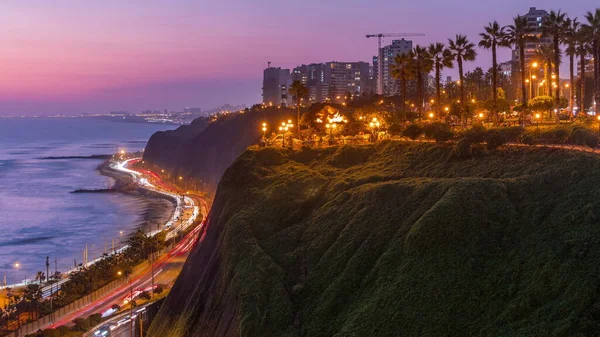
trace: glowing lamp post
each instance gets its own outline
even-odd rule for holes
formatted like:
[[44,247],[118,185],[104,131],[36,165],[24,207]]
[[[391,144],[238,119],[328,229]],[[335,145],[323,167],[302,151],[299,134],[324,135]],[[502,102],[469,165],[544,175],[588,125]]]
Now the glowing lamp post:
[[541,114],[537,113],[535,114],[536,124],[537,131],[539,131],[539,123],[540,115]]
[[333,141],[333,132],[335,128],[336,130],[337,124],[333,123],[329,123],[327,124],[326,125],[326,129],[329,130],[330,137],[330,141]]
[[288,120],[286,124],[286,122],[282,122],[281,127],[280,125],[279,129],[282,134],[282,147],[285,147],[285,133],[289,131],[289,129],[293,128],[293,125],[291,120]]
[[373,119],[369,124],[369,126],[373,135],[375,141],[376,141],[378,137],[376,131],[377,130],[379,129],[380,125],[380,123],[377,118],[373,118]]
[[267,123],[262,123],[263,139],[266,138]]

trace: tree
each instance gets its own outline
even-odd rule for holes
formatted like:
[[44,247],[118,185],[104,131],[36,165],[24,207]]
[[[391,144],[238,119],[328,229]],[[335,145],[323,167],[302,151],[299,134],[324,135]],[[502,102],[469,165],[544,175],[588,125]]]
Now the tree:
[[391,71],[392,77],[400,81],[402,103],[401,104],[401,113],[404,114],[405,113],[405,109],[407,90],[407,82],[415,76],[415,70],[413,60],[411,56],[407,53],[402,53],[395,56]]
[[528,26],[527,18],[524,16],[518,16],[513,19],[513,24],[507,27],[507,39],[519,52],[519,62],[521,79],[522,101],[523,105],[526,109],[528,100],[526,85],[526,79],[525,50],[526,42],[531,39],[531,30]]
[[565,51],[569,58],[569,85],[570,89],[569,104],[569,109],[572,115],[574,110],[575,92],[576,88],[574,70],[575,56],[577,55],[578,35],[580,24],[576,18],[574,19],[567,19],[565,34],[564,40],[567,46]]
[[496,122],[498,121],[497,94],[498,69],[497,58],[497,47],[508,47],[510,44],[505,31],[505,27],[500,26],[497,21],[494,21],[484,28],[485,32],[480,34],[481,38],[479,45],[480,47],[492,50],[492,94],[493,106],[492,113]]
[[586,34],[591,42],[591,52],[594,64],[594,91],[596,114],[600,113],[600,8],[597,8],[594,12],[588,11],[585,16],[587,23],[584,25]]
[[577,56],[581,57],[580,58],[579,63],[580,69],[579,86],[580,90],[579,97],[579,113],[585,114],[586,74],[586,58],[589,53],[590,45],[588,42],[588,28],[585,26],[581,26],[578,31],[576,35],[576,43],[577,41],[576,50]]
[[546,87],[546,92],[544,93],[551,97],[552,97],[551,83],[552,83],[551,75],[551,71],[553,63],[554,57],[554,50],[552,46],[548,45],[540,45],[536,51],[536,58],[543,64]]
[[417,83],[417,93],[418,101],[417,108],[419,113],[422,113],[424,102],[424,96],[423,77],[430,73],[433,66],[433,62],[430,56],[425,48],[418,45],[410,52],[409,51],[409,55],[413,60],[414,67]]
[[[556,12],[552,10],[549,15],[545,17],[542,23],[542,29],[543,35],[552,37],[554,72],[553,76],[556,76],[556,85],[552,84],[555,88],[555,95],[556,105],[558,106],[560,95],[560,74],[561,52],[560,45],[563,40],[566,27],[566,13],[562,13],[560,10]],[[555,115],[558,122],[558,114]]]
[[39,270],[36,274],[35,279],[37,282],[38,280],[40,284],[44,281],[45,277],[45,276],[44,272],[40,271]]
[[290,87],[288,91],[292,95],[293,95],[296,101],[297,109],[297,125],[298,135],[300,135],[300,110],[301,100],[308,95],[308,90],[306,86],[300,81],[299,80],[295,80]]
[[550,96],[538,96],[534,98],[529,102],[530,107],[535,111],[546,112],[551,111],[554,107],[555,103],[552,97]]
[[433,62],[435,70],[436,99],[437,113],[439,117],[442,113],[441,85],[441,71],[445,68],[452,68],[453,66],[452,55],[450,51],[446,49],[443,43],[438,42],[430,44],[428,48],[428,52]]
[[449,39],[449,49],[451,52],[452,58],[457,61],[458,66],[460,83],[461,111],[463,123],[466,127],[467,118],[465,104],[464,79],[463,66],[463,62],[467,61],[471,61],[475,60],[477,54],[474,49],[475,45],[469,41],[465,35],[456,34],[455,40]]

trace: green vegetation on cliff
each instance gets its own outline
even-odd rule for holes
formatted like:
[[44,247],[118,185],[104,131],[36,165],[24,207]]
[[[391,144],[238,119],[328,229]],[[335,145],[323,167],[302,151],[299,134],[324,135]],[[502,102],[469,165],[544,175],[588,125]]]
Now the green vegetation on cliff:
[[557,149],[515,147],[479,154],[469,159],[451,159],[451,145],[384,142],[375,145],[286,152],[270,148],[246,151],[224,174],[213,205],[204,242],[195,249],[150,331],[150,336],[308,336],[312,337],[389,336],[596,336],[600,327],[600,157]]

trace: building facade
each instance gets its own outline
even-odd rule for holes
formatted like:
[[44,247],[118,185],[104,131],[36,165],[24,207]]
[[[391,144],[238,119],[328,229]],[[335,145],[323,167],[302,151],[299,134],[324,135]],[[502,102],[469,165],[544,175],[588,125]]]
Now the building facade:
[[[549,14],[546,10],[538,9],[535,7],[530,7],[528,12],[522,16],[526,18],[528,27],[531,31],[531,36],[535,38],[533,41],[528,41],[525,45],[525,61],[527,65],[531,64],[535,59],[537,49],[543,45],[550,45],[552,42],[551,38],[547,37],[542,37],[542,23]],[[520,61],[520,57],[518,48],[513,50],[512,59],[515,65]]]
[[412,41],[403,39],[399,40],[393,40],[391,45],[385,46],[379,50],[379,55],[373,58],[373,68],[376,73],[374,76],[377,84],[376,91],[379,94],[388,96],[397,94],[399,90],[396,85],[396,81],[392,77],[391,73],[396,55],[408,53],[412,50]]
[[328,98],[333,101],[346,96],[346,94],[355,95],[359,95],[366,92],[370,79],[370,65],[366,62],[325,62],[324,75],[325,81],[328,85]]
[[263,83],[262,88],[263,104],[274,106],[284,106],[287,104],[288,96],[288,83],[291,78],[289,69],[284,69],[277,67],[267,67],[263,73]]

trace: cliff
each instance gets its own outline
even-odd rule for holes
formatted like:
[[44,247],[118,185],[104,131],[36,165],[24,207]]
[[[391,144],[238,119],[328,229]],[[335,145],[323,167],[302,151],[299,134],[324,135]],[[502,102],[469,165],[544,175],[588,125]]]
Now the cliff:
[[227,169],[220,183],[209,218],[204,242],[195,247],[149,332],[149,336],[211,336],[218,337],[249,336],[321,336],[595,336],[600,326],[600,184],[600,159],[595,156],[553,149],[511,148],[462,160],[450,159],[451,148],[445,145],[386,142],[371,146],[335,148],[290,152],[271,149],[247,150]]
[[273,109],[254,109],[244,113],[238,113],[221,116],[215,122],[210,122],[206,119],[197,119],[189,126],[181,127],[176,130],[155,133],[150,139],[144,153],[144,159],[147,163],[159,166],[175,175],[181,175],[193,180],[204,183],[204,188],[209,192],[214,192],[223,173],[242,152],[249,146],[258,142],[262,134],[260,128],[263,122],[267,121],[271,125],[278,124],[277,120],[291,118],[294,114],[284,109],[271,108]]

